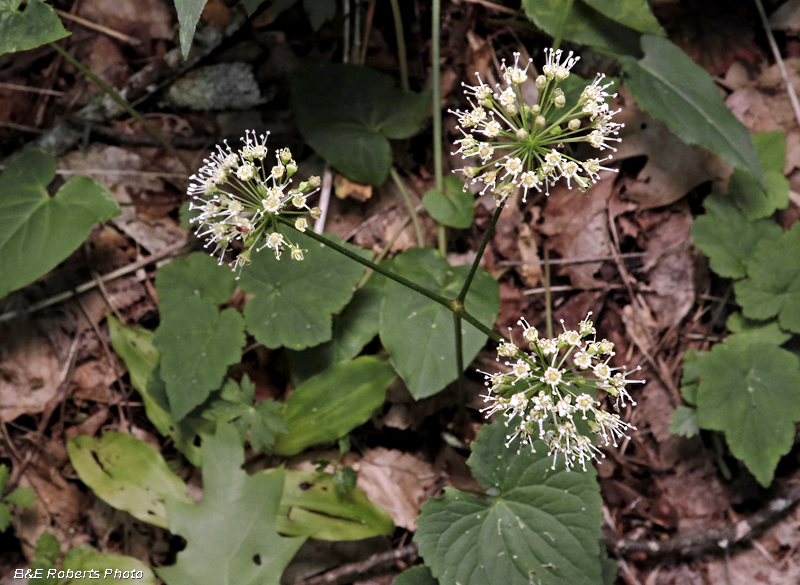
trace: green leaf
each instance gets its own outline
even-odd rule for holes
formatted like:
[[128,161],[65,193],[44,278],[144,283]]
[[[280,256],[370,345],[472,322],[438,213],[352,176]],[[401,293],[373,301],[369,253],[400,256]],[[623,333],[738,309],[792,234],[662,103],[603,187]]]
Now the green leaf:
[[9,477],[9,472],[8,467],[4,464],[0,464],[0,496],[2,496],[4,490]]
[[742,307],[744,315],[749,318],[762,320],[777,316],[781,327],[800,334],[800,224],[795,223],[789,232],[783,233],[779,239],[763,241],[758,245],[755,252],[747,262],[747,278],[734,284],[737,300]]
[[48,195],[46,188],[55,176],[56,160],[42,149],[30,148],[23,151],[9,163],[0,177],[0,298],[17,289],[29,284],[56,266],[71,254],[89,234],[93,225],[121,214],[120,208],[109,191],[99,183],[85,177],[74,177],[62,186],[53,198]]
[[[241,0],[245,10],[248,17],[252,17],[265,0]],[[295,4],[296,0],[291,0],[291,4]],[[275,9],[271,7],[272,11]]]
[[749,320],[743,317],[741,313],[735,313],[730,315],[727,322],[727,328],[734,334],[736,338],[742,338],[747,335],[750,343],[772,343],[778,346],[782,345],[791,338],[791,334],[782,331],[776,321],[766,322]]
[[[240,286],[244,291],[255,296],[247,304],[244,313],[248,331],[262,344],[273,349],[282,346],[300,350],[331,339],[332,323],[331,314],[343,308],[353,295],[353,288],[363,273],[363,267],[350,259],[296,231],[291,236],[296,245],[308,250],[303,261],[278,260],[267,251],[253,255],[251,265],[241,274]],[[325,235],[337,242],[341,242],[335,236]]]
[[333,478],[336,490],[339,492],[346,492],[355,488],[358,476],[356,471],[350,466],[337,469]]
[[583,0],[590,6],[612,20],[641,33],[650,33],[656,35],[667,36],[665,32],[652,12],[648,0]]
[[594,469],[589,465],[586,472],[554,470],[545,445],[537,440],[535,453],[526,447],[518,453],[520,442],[517,438],[506,448],[507,427],[498,421],[481,429],[468,462],[474,477],[488,493],[482,497],[446,487],[444,499],[430,499],[422,507],[415,539],[427,566],[442,585],[483,585],[487,583],[502,583],[506,585],[527,585],[538,582],[553,585],[596,585],[601,582],[601,499]]
[[0,532],[4,532],[10,524],[11,520],[11,516],[10,511],[8,506],[1,502],[0,503]]
[[[597,50],[615,55],[640,54],[639,43],[639,33],[614,21],[582,0],[575,0],[568,15],[564,15],[565,2],[561,0],[523,0],[522,5],[528,17],[541,29],[552,36],[556,36],[563,19],[564,25],[562,33],[564,39],[580,44],[588,45]],[[599,2],[605,5],[609,2]]]
[[202,298],[187,298],[181,303],[174,303],[162,317],[161,323],[153,338],[153,343],[161,356],[160,367],[172,415],[177,420],[181,420],[193,409],[206,400],[211,391],[220,387],[229,366],[241,361],[241,351],[245,344],[244,323],[240,314],[232,307],[219,313],[209,300]]
[[665,122],[671,131],[688,144],[699,144],[713,151],[731,165],[751,175],[757,183],[766,185],[765,180],[753,141],[748,130],[726,106],[709,74],[698,65],[677,46],[666,39],[658,36],[644,35],[641,42],[646,57],[639,60],[628,57],[621,58],[626,88],[633,94],[641,107],[655,117]]
[[54,565],[60,554],[60,544],[56,537],[49,532],[45,531],[40,537],[37,542],[36,555],[36,562],[45,563],[49,565]]
[[234,380],[229,380],[223,389],[221,396],[222,400],[213,402],[211,410],[204,411],[203,417],[225,423],[232,423],[238,430],[243,443],[248,430],[250,431],[250,445],[256,451],[268,452],[275,442],[275,434],[288,431],[282,415],[284,405],[272,399],[266,399],[254,405],[254,396],[255,386],[245,374],[239,387]]
[[[95,575],[99,575],[99,579],[113,579],[115,583],[125,584],[129,583],[139,585],[156,585],[157,581],[155,576],[149,567],[137,559],[131,557],[112,554],[102,554],[84,545],[79,545],[71,550],[66,555],[63,564],[63,571],[81,572],[82,578],[63,578],[58,581],[58,585],[92,585],[96,584],[98,577],[94,577],[89,571],[93,571]],[[143,578],[121,578],[127,571],[128,575],[133,572],[141,572]],[[120,572],[120,577],[115,577],[116,571]]]
[[175,260],[159,269],[156,280],[156,288],[161,305],[179,304],[190,298],[203,298],[209,300],[212,304],[219,305],[228,300],[233,293],[236,286],[235,276],[229,268],[219,265],[213,257],[206,253],[196,252],[183,259]]
[[384,401],[386,389],[395,376],[392,368],[375,357],[365,356],[348,363],[334,364],[331,368],[300,385],[287,399],[284,419],[289,430],[286,434],[278,435],[274,452],[281,455],[293,455],[302,451],[309,446],[338,439],[368,420],[372,414]]
[[[380,334],[382,342],[390,354],[392,364],[416,400],[435,394],[457,378],[453,318],[451,311],[441,305],[394,282],[386,282],[380,317]],[[437,293],[450,298],[456,298],[470,269],[467,265],[452,268],[437,251],[427,248],[410,250],[394,258],[391,265],[393,271]],[[466,310],[489,327],[494,323],[499,309],[499,284],[487,273],[479,268],[465,302]],[[462,321],[464,366],[469,365],[488,338],[468,323]]]
[[28,0],[24,11],[17,11],[22,0],[4,0],[0,5],[0,55],[11,52],[28,50],[58,40],[71,34],[64,28],[58,16],[51,7],[39,0]]
[[280,533],[292,536],[309,536],[321,540],[357,540],[390,533],[394,527],[391,517],[383,509],[369,501],[365,493],[361,489],[353,487],[342,492],[336,489],[333,475],[311,470],[307,471],[286,471],[284,489],[275,525]]
[[200,451],[194,444],[195,432],[193,420],[185,419],[179,422],[175,420],[170,412],[164,384],[160,377],[160,368],[158,368],[159,355],[153,344],[154,333],[146,330],[127,327],[112,316],[107,317],[111,344],[115,351],[123,360],[128,369],[132,385],[139,393],[144,404],[147,417],[161,434],[172,438],[177,449],[181,451],[193,465],[200,465]]
[[729,182],[729,189],[736,203],[750,220],[768,217],[778,209],[784,209],[789,203],[789,182],[783,174],[783,169],[785,165],[786,143],[785,136],[782,132],[774,131],[757,134],[753,138],[758,154],[760,163],[765,174],[766,190],[747,174],[737,170],[732,175]]
[[697,247],[709,257],[712,270],[721,276],[732,278],[743,278],[746,274],[746,262],[753,254],[758,243],[763,240],[777,240],[783,232],[774,221],[766,219],[752,221],[727,197],[715,194],[706,198],[704,202],[706,214],[695,219],[692,225],[692,236]]
[[174,0],[178,16],[180,44],[182,54],[185,60],[188,58],[196,28],[207,0]]
[[700,430],[698,419],[697,410],[692,407],[688,407],[680,405],[673,412],[671,416],[669,432],[673,434],[683,436],[688,438],[697,435]]
[[433,576],[429,568],[425,566],[417,566],[404,570],[395,580],[393,585],[438,585],[438,581]]
[[32,507],[36,498],[35,493],[30,487],[19,487],[3,498],[7,502],[23,507],[28,508]]
[[377,280],[373,276],[367,284],[355,291],[351,300],[340,313],[332,317],[332,338],[328,342],[300,351],[288,350],[287,355],[294,384],[298,385],[329,367],[334,363],[349,361],[359,354],[365,345],[378,335],[380,307],[383,293],[382,285],[375,284]]
[[711,350],[699,358],[698,365],[701,380],[697,391],[697,412],[701,428],[723,431],[733,455],[742,460],[759,482],[766,488],[771,482],[779,459],[791,450],[795,435],[795,422],[800,421],[800,401],[796,392],[800,384],[800,362],[794,354],[769,343],[751,343],[751,339],[734,336],[723,343],[715,345]]
[[464,183],[456,177],[449,176],[444,178],[443,192],[432,189],[425,193],[423,200],[423,204],[430,215],[434,219],[440,224],[461,229],[466,229],[472,225],[474,218],[474,203],[475,199],[471,192],[464,190]]
[[303,6],[313,30],[316,31],[326,22],[334,18],[336,14],[337,5],[336,0],[303,0]]
[[158,576],[168,585],[219,585],[223,583],[238,584],[279,585],[281,574],[306,538],[283,538],[277,533],[275,520],[284,487],[284,469],[278,468],[249,476],[241,467],[244,462],[244,452],[235,429],[227,425],[219,425],[215,435],[203,437],[203,476],[204,496],[201,504],[193,505],[169,499],[167,506],[170,531],[187,539],[186,548],[178,554],[176,565],[157,570]]
[[171,471],[160,454],[152,446],[127,434],[105,433],[99,441],[84,435],[68,440],[67,447],[72,465],[81,480],[100,498],[113,507],[128,512],[141,521],[168,528],[165,503],[169,498],[191,503],[191,499],[187,494],[185,484]]
[[368,68],[356,65],[329,65],[305,69],[294,76],[291,83],[292,93],[291,102],[299,129],[305,141],[342,174],[356,182],[380,186],[386,181],[392,159],[388,139],[407,138],[417,132],[430,111],[431,99],[429,93],[418,94],[397,89],[390,77]]

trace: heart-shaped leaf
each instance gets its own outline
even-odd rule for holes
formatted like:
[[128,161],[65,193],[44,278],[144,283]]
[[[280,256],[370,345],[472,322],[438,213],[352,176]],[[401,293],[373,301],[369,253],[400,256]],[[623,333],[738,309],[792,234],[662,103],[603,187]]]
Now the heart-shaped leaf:
[[440,224],[461,229],[466,229],[472,225],[474,218],[474,197],[471,192],[464,190],[464,183],[456,177],[444,177],[443,192],[433,189],[426,192],[423,198],[423,204],[430,215]]
[[3,0],[0,4],[0,55],[9,52],[28,50],[65,37],[70,34],[63,26],[58,16],[51,7],[39,0],[28,0],[24,11],[17,11],[22,0]]

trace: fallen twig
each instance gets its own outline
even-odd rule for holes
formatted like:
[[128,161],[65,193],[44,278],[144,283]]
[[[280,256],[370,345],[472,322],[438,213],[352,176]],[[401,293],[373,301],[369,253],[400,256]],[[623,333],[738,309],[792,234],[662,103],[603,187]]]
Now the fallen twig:
[[409,561],[418,555],[418,545],[414,543],[389,551],[373,555],[366,560],[347,564],[312,578],[296,582],[295,585],[340,585],[354,581],[356,577],[360,577],[374,572],[379,569],[387,569],[399,561]]

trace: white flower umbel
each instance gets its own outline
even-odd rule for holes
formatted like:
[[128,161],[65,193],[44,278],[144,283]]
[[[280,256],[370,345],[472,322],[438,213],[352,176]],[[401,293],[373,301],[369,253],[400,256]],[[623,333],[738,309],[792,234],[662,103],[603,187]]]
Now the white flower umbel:
[[[529,344],[530,352],[523,351],[510,341],[503,341],[498,348],[498,356],[513,359],[504,363],[512,369],[507,373],[484,374],[489,391],[484,398],[489,405],[484,409],[488,416],[499,412],[506,420],[506,426],[514,425],[507,436],[508,444],[520,437],[520,446],[527,444],[533,449],[535,439],[543,440],[553,458],[553,469],[562,457],[568,470],[578,464],[584,469],[587,462],[604,456],[594,443],[594,437],[582,435],[577,428],[588,428],[607,446],[627,436],[627,431],[636,429],[619,416],[619,407],[635,403],[626,389],[628,383],[643,383],[643,380],[628,380],[629,373],[623,369],[610,367],[609,362],[614,355],[614,343],[595,339],[596,331],[588,315],[580,324],[577,331],[565,329],[556,339],[541,338],[536,330],[523,318],[518,322],[523,328],[523,336]],[[600,409],[601,404],[591,394],[603,390],[615,400],[613,414]],[[576,424],[576,419],[588,422]]]
[[278,216],[295,217],[295,228],[303,232],[308,225],[304,215],[316,216],[316,208],[308,209],[306,199],[318,191],[320,179],[314,176],[291,189],[292,177],[298,169],[289,149],[285,148],[275,152],[275,162],[269,161],[266,143],[268,133],[259,135],[254,131],[247,131],[242,148],[235,152],[224,141],[224,148],[218,145],[205,164],[192,179],[188,192],[192,199],[189,209],[201,211],[191,222],[197,224],[197,237],[208,238],[206,247],[215,244],[214,255],[218,255],[221,264],[227,251],[235,241],[241,241],[241,249],[230,266],[239,271],[251,261],[251,252],[266,248],[272,249],[278,259],[288,246],[292,260],[303,260],[303,251],[291,242],[287,233],[279,229]]
[[613,143],[619,142],[618,133],[622,125],[610,120],[619,111],[610,111],[608,101],[617,95],[605,91],[614,83],[603,83],[605,76],[601,73],[583,90],[577,101],[570,103],[559,84],[568,78],[579,58],[560,50],[546,49],[546,62],[535,82],[539,91],[537,104],[525,103],[521,87],[527,79],[530,62],[521,68],[519,53],[514,53],[514,66],[501,65],[504,85],[498,84],[494,90],[480,80],[477,86],[462,84],[471,109],[450,111],[457,116],[462,138],[456,141],[463,159],[472,159],[468,165],[459,170],[467,183],[483,182],[482,193],[490,191],[499,205],[504,204],[516,186],[523,188],[523,201],[529,190],[545,191],[563,177],[570,188],[573,182],[583,191],[598,180],[600,170],[614,170],[602,166],[611,156],[583,161],[574,157],[570,147],[578,143],[586,143],[599,150],[615,150]]

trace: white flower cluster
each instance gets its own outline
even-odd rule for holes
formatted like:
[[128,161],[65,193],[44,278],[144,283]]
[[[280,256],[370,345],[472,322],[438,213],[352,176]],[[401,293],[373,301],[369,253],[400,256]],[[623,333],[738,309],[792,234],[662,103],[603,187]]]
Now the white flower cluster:
[[601,166],[613,156],[580,161],[567,153],[568,145],[584,142],[599,150],[617,150],[608,143],[619,141],[618,132],[622,125],[610,120],[618,111],[611,111],[606,100],[617,95],[605,92],[613,83],[603,84],[604,75],[600,74],[584,89],[576,103],[568,104],[563,89],[557,86],[570,76],[570,71],[579,59],[570,52],[564,57],[562,50],[548,49],[542,73],[535,80],[539,99],[533,106],[525,103],[520,87],[529,79],[527,73],[530,63],[522,69],[519,64],[520,53],[515,53],[514,65],[509,67],[503,62],[502,67],[505,89],[498,83],[495,91],[480,80],[477,86],[464,85],[471,111],[450,111],[458,117],[462,138],[456,141],[463,159],[475,159],[470,165],[458,170],[469,184],[479,181],[484,185],[481,194],[490,191],[499,205],[506,201],[517,186],[523,187],[525,196],[530,188],[540,192],[564,177],[570,187],[573,180],[582,191],[598,180],[600,170],[614,170]]
[[196,232],[199,238],[209,237],[206,247],[216,244],[213,254],[219,253],[219,263],[222,264],[224,255],[233,241],[242,241],[242,249],[231,264],[234,270],[250,263],[250,252],[263,240],[263,245],[255,250],[271,248],[279,260],[284,249],[288,247],[292,259],[303,260],[304,250],[293,244],[287,236],[280,231],[277,216],[298,216],[294,227],[302,233],[308,227],[307,214],[316,219],[322,214],[318,207],[309,208],[306,200],[318,190],[320,177],[312,177],[291,189],[291,178],[297,171],[297,165],[287,147],[275,152],[275,165],[268,164],[266,142],[269,133],[258,136],[255,131],[248,131],[242,141],[245,145],[235,153],[225,141],[225,148],[218,146],[196,175],[192,175],[188,193],[194,200],[188,209],[202,212],[190,221],[198,224]]
[[523,337],[530,344],[530,354],[521,350],[511,342],[502,342],[498,349],[498,356],[517,359],[505,362],[512,370],[508,373],[485,374],[489,391],[485,399],[490,405],[482,411],[489,415],[499,412],[506,418],[506,427],[513,422],[517,426],[507,437],[509,444],[518,437],[535,451],[533,442],[535,438],[543,440],[553,458],[553,470],[560,455],[564,455],[567,471],[578,462],[585,471],[586,462],[603,455],[590,438],[580,433],[575,422],[576,415],[587,422],[589,429],[604,440],[606,445],[612,442],[616,447],[618,438],[627,437],[626,432],[634,427],[620,418],[619,414],[606,412],[589,392],[603,390],[615,399],[615,411],[626,404],[626,399],[635,405],[626,389],[627,383],[644,383],[640,380],[628,380],[626,369],[609,367],[609,361],[614,355],[614,344],[606,339],[597,341],[590,313],[576,331],[567,329],[555,339],[540,338],[537,331],[522,318],[519,323],[524,329]]

